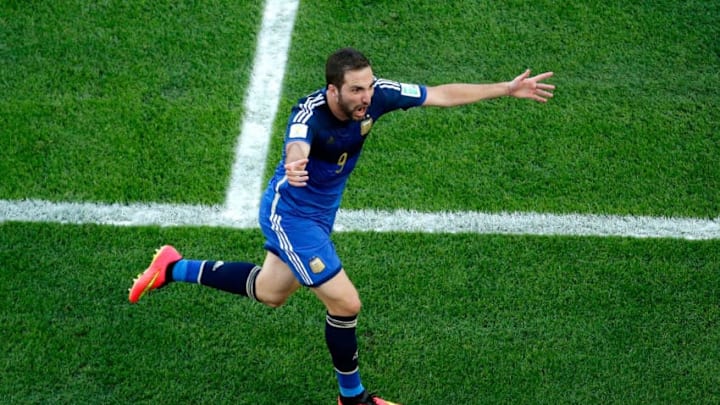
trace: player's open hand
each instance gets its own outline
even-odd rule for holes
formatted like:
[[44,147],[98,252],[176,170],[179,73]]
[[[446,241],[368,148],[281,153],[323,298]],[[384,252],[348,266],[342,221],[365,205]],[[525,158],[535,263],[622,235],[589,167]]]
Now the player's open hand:
[[510,82],[508,91],[509,95],[518,98],[528,98],[540,102],[547,102],[547,99],[554,97],[552,92],[555,88],[553,84],[542,83],[542,81],[553,76],[553,72],[546,72],[530,78],[531,69],[527,69],[526,71]]
[[290,185],[297,187],[302,187],[306,186],[309,178],[308,173],[305,169],[307,164],[309,160],[308,158],[304,158],[298,160],[287,163],[284,165],[286,172],[286,176]]

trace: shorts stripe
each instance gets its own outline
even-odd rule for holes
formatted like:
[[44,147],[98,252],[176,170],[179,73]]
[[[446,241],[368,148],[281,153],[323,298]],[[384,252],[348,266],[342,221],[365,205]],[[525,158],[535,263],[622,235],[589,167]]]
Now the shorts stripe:
[[287,256],[293,266],[307,286],[313,284],[312,280],[309,276],[307,271],[300,258],[294,251],[292,246],[284,230],[280,224],[281,217],[275,214],[271,215],[272,228],[276,235],[280,243],[280,247]]
[[275,190],[275,194],[271,209],[270,217],[271,227],[279,241],[280,247],[287,257],[293,267],[304,283],[309,286],[314,284],[300,257],[296,254],[288,237],[281,224],[282,217],[276,213],[276,208],[280,197],[279,188],[281,184],[287,181],[286,176],[278,185]]

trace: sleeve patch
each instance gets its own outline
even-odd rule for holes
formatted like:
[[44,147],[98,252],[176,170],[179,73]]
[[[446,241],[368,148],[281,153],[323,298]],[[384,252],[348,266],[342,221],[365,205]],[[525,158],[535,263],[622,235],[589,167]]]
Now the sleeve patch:
[[401,83],[401,95],[406,96],[418,98],[421,96],[421,93],[419,85],[413,84],[409,84]]
[[308,129],[307,125],[303,124],[292,124],[289,130],[288,138],[295,139],[300,138],[304,139],[307,138],[307,133]]

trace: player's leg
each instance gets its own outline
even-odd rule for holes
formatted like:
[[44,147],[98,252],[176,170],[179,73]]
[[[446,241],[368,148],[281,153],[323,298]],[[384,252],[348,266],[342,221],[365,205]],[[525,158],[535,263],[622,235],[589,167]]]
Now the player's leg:
[[[281,305],[299,286],[292,273],[278,257],[268,252],[266,259],[262,268],[253,263],[247,262],[226,262],[220,261],[184,259],[174,247],[167,245],[159,249],[147,270],[136,279],[130,291],[129,300],[135,304],[143,295],[151,290],[162,287],[173,281],[199,284],[235,294],[249,297],[274,307]],[[256,286],[258,278],[262,279],[260,290]],[[258,297],[257,291],[261,291],[262,296]]]
[[340,316],[355,316],[359,314],[361,307],[361,303],[358,292],[345,271],[342,268],[336,275],[319,286],[312,288],[312,290],[316,295],[324,304],[329,313]]
[[276,221],[266,234],[266,248],[280,257],[301,284],[311,288],[326,307],[325,339],[333,361],[340,390],[341,396],[351,398],[365,393],[358,370],[356,329],[357,319],[361,304],[357,291],[345,272],[331,240],[329,227],[325,224],[304,218],[285,215]]
[[367,393],[361,381],[358,364],[358,344],[356,335],[357,317],[361,308],[361,304],[358,292],[344,270],[330,237],[328,227],[310,220],[285,216],[272,228],[275,235],[266,234],[267,241],[266,248],[280,257],[301,284],[311,288],[326,307],[325,338],[334,366],[340,392],[339,401],[341,405],[372,404],[391,404]]
[[154,289],[163,287],[174,281],[192,283],[205,285],[233,293],[252,297],[254,282],[261,268],[253,263],[241,262],[231,262],[185,259],[173,246],[167,245],[159,249],[147,269],[134,282],[130,290],[129,299],[131,303],[135,303],[145,294]]
[[[361,304],[357,291],[345,272],[330,237],[332,221],[325,222],[294,215],[290,211],[279,212],[281,201],[276,204],[263,204],[266,210],[261,209],[260,224],[266,239],[265,249],[274,254],[294,275],[298,283],[311,288],[325,305],[327,310],[325,329],[326,342],[332,357],[341,393],[339,400],[341,405],[372,404],[376,405],[391,404],[367,393],[360,380],[358,368],[356,326]],[[264,268],[258,278],[258,296],[263,297],[261,285],[264,285]],[[269,255],[271,263],[276,259]]]
[[339,405],[356,405],[360,404],[381,405],[394,405],[390,402],[385,401],[367,392],[362,384],[359,371],[358,354],[358,344],[356,331],[358,314],[361,308],[361,303],[358,292],[345,271],[341,269],[339,273],[319,286],[312,288],[317,297],[323,302],[327,310],[325,330],[326,342],[333,361],[340,390]]
[[[171,246],[164,246],[157,253],[147,270],[136,279],[130,290],[129,300],[133,303],[137,302],[143,295],[153,289],[161,287],[172,281],[181,281],[205,285],[225,291],[258,299],[255,286],[258,276],[261,280],[262,299],[271,306],[276,306],[285,301],[287,297],[298,288],[297,283],[286,265],[273,253],[268,253],[264,264],[265,270],[253,263],[243,262],[229,262],[185,259]],[[273,204],[272,195],[266,195],[261,202],[260,211],[260,225],[264,234],[269,236],[266,248],[271,252],[278,247],[281,243],[274,231],[270,211]],[[273,281],[279,284],[272,285]]]
[[276,255],[268,251],[264,262],[262,268],[255,281],[255,296],[257,300],[271,307],[278,307],[284,304],[288,297],[292,295],[301,286],[294,275],[285,262]]
[[358,344],[356,332],[357,319],[361,306],[358,292],[343,269],[338,274],[321,285],[311,289],[324,304],[327,310],[325,328],[325,335],[326,343],[332,359],[338,382],[341,397],[350,398],[362,395],[365,390],[360,378],[358,356]]

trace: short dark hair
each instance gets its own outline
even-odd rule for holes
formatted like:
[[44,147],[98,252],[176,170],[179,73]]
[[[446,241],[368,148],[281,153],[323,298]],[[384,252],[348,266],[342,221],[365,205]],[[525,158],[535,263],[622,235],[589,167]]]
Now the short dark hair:
[[325,68],[326,82],[326,86],[332,84],[339,88],[343,86],[345,73],[348,71],[359,70],[371,66],[370,62],[362,53],[355,49],[350,47],[346,47],[336,51],[328,57]]

